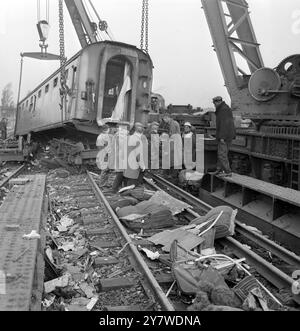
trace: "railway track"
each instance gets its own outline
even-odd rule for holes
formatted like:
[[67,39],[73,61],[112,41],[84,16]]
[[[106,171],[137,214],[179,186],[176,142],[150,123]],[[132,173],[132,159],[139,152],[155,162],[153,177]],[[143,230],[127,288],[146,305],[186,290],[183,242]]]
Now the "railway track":
[[[2,252],[0,259],[1,270],[6,270],[13,284],[8,284],[10,303],[0,300],[0,310],[87,310],[89,302],[94,300],[93,310],[102,311],[161,310],[165,311],[184,310],[188,307],[179,295],[171,271],[172,263],[162,250],[147,240],[149,233],[136,235],[124,228],[108,201],[109,194],[104,190],[100,190],[97,184],[98,175],[88,172],[84,174],[58,178],[50,173],[47,179],[47,194],[43,184],[33,184],[45,180],[43,175],[30,176],[30,184],[15,187],[0,208],[1,221],[0,226],[1,243],[7,247]],[[293,278],[233,238],[219,240],[219,246],[229,247],[236,257],[245,258],[254,271],[275,287],[271,292],[276,295],[280,289],[292,288]],[[299,257],[257,233],[237,221],[236,232],[248,240],[254,241],[264,249],[295,269],[300,266]],[[146,179],[146,185],[156,189],[162,189],[194,207],[186,213],[187,222],[200,214],[206,214],[211,207],[165,180],[155,175],[151,175],[156,184]],[[46,284],[56,279],[55,276],[45,279],[41,272],[44,267],[44,250],[52,246],[53,262],[59,277],[69,274],[69,284],[64,288],[55,288],[47,293]],[[22,238],[21,234],[29,233],[34,228],[40,235],[40,240],[30,241],[30,247]],[[161,253],[158,261],[150,261],[144,253],[142,247]],[[58,230],[58,224],[65,217],[73,220],[72,227]],[[5,227],[16,211],[15,227],[8,232]],[[34,226],[31,217],[33,204],[36,215]],[[23,285],[26,280],[30,285],[25,294]],[[17,176],[23,170],[19,167],[11,177]],[[15,278],[21,274],[20,270],[24,272],[25,278]],[[23,193],[22,208],[18,199]],[[299,304],[299,297],[294,295],[293,300]],[[66,248],[66,244],[71,244],[71,248]],[[46,303],[52,300],[52,306]]]
[[[88,172],[87,174],[71,176],[65,179],[53,180],[48,180],[52,214],[56,213],[56,218],[60,218],[65,214],[76,220],[76,224],[79,226],[77,231],[71,235],[66,234],[65,239],[69,241],[75,236],[77,240],[79,235],[85,239],[84,248],[89,249],[80,258],[76,258],[76,247],[66,252],[60,252],[60,257],[64,259],[66,268],[73,274],[75,268],[81,267],[81,273],[85,275],[85,280],[75,274],[76,278],[81,279],[75,284],[81,288],[83,284],[85,288],[89,287],[97,301],[94,310],[122,311],[145,310],[154,310],[173,311],[174,307],[167,297],[147,264],[144,260],[136,245],[126,231],[115,214],[96,182],[93,174]],[[75,297],[70,300],[65,300],[64,306],[66,310],[85,310],[85,307],[79,308]],[[61,245],[59,235],[57,241],[57,246]],[[81,294],[84,298],[79,288],[77,295]],[[51,220],[52,228],[56,228]],[[70,253],[74,258],[69,258]]]
[[12,179],[16,177],[24,170],[26,166],[24,165],[21,166],[14,170],[12,172],[8,177],[6,177],[0,181],[0,188],[1,188],[7,185],[11,179]]
[[126,247],[126,249],[134,261],[134,265],[137,272],[141,273],[143,279],[142,281],[146,283],[148,290],[146,291],[151,293],[150,297],[153,296],[159,304],[162,309],[168,311],[173,311],[174,308],[168,299],[149,268],[141,254],[138,250],[136,246],[121,223],[102,192],[99,188],[95,181],[90,173],[88,173],[88,177],[91,184],[94,192],[97,199],[103,203],[105,207],[111,218],[110,219],[112,223],[116,228],[121,235],[123,240],[123,248]]
[[[0,236],[1,240],[0,271],[5,273],[6,281],[5,296],[0,296],[0,310],[45,310],[47,305],[53,296],[57,296],[57,302],[53,301],[54,306],[53,310],[87,310],[86,306],[79,306],[77,302],[85,299],[85,304],[96,298],[93,309],[111,311],[156,310],[173,311],[174,307],[166,296],[134,243],[122,226],[90,173],[82,175],[76,175],[66,178],[52,179],[48,176],[46,193],[46,175],[26,175],[28,183],[15,186],[8,194],[0,209]],[[59,220],[64,215],[76,218],[77,233],[63,232],[54,237],[51,228],[51,224],[58,234],[51,216],[55,215]],[[61,264],[50,264],[56,274],[44,279],[44,271],[46,256],[45,251],[52,244],[57,245],[52,251],[53,256],[59,257]],[[70,276],[68,285],[65,289],[55,288],[48,293],[46,289],[51,288],[50,283],[67,274]],[[60,241],[60,237],[67,238],[69,244],[78,241],[78,238],[84,238],[83,247],[74,247],[67,250]],[[33,229],[39,234],[39,238],[27,241],[22,237],[25,233],[29,234]],[[24,168],[20,166],[2,185],[7,185],[9,180],[18,176]],[[49,257],[45,266],[49,268]]]
[[7,176],[3,175],[1,176],[0,174],[0,205],[5,198],[8,192],[8,191],[7,187],[10,180],[16,177],[24,171],[25,167],[25,165],[23,165],[17,168],[17,167],[8,168],[8,169],[10,172],[11,173]]
[[[257,233],[237,220],[236,223],[236,232],[241,236],[245,238],[265,251],[275,256],[287,265],[289,266],[290,274],[285,273],[276,266],[266,260],[246,245],[241,244],[240,242],[233,238],[222,239],[220,242],[223,246],[231,249],[237,257],[241,258],[245,257],[250,265],[254,267],[257,272],[265,279],[279,290],[291,290],[295,281],[291,276],[292,272],[300,269],[300,259],[297,255],[265,237],[261,234]],[[212,207],[166,180],[157,175],[151,174],[150,177],[155,181],[157,185],[153,184],[151,181],[147,180],[148,184],[156,188],[161,188],[178,198],[190,204],[194,209],[189,211],[192,216],[191,219],[196,216],[195,211],[203,215],[213,208]],[[300,304],[300,299],[299,295],[293,295],[292,298],[298,304]]]

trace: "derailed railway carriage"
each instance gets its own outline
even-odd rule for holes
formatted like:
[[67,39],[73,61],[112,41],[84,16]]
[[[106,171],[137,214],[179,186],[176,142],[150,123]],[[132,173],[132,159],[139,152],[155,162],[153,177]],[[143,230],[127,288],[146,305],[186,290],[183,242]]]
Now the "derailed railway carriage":
[[24,137],[30,133],[35,134],[63,131],[95,135],[101,132],[101,126],[105,123],[127,124],[131,126],[137,121],[147,123],[151,104],[152,75],[153,65],[148,54],[131,45],[115,42],[106,41],[88,45],[66,63],[66,69],[68,93],[63,107],[61,107],[60,83],[61,69],[58,70],[38,86],[19,103],[15,135]]

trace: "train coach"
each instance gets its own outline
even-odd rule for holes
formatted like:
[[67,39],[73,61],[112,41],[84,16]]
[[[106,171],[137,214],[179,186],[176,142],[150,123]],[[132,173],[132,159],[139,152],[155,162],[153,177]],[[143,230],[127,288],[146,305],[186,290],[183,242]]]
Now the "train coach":
[[19,103],[18,108],[15,135],[19,137],[37,133],[41,134],[59,129],[73,130],[93,135],[101,132],[101,126],[105,123],[128,124],[131,128],[136,121],[147,123],[151,105],[152,76],[153,64],[148,54],[131,45],[116,42],[104,41],[87,46],[69,60],[65,66],[67,81],[67,96],[63,106],[61,106],[60,81],[62,72],[60,68],[38,86]]

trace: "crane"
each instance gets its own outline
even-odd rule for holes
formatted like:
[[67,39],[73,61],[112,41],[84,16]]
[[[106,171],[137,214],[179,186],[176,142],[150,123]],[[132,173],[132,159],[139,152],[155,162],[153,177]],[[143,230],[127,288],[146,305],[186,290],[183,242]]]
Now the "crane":
[[255,120],[259,121],[277,118],[288,120],[292,120],[298,114],[300,90],[300,81],[299,54],[289,57],[281,62],[276,69],[265,67],[260,50],[260,45],[257,40],[250,17],[248,3],[244,0],[201,0],[204,11],[208,24],[225,82],[225,85],[231,98],[232,104],[232,109],[237,112],[236,114]]
[[[244,130],[238,126],[237,138],[233,144],[231,151],[236,169],[263,180],[300,190],[300,144],[299,139],[300,127],[299,123],[300,105],[300,54],[291,55],[284,59],[274,68],[265,67],[260,51],[260,47],[253,28],[246,0],[201,0],[227,89],[231,98],[232,108],[236,116],[252,121],[256,125]],[[244,66],[240,64],[244,59]]]
[[[218,57],[229,94],[231,94],[242,85],[241,75],[248,75],[239,65],[237,57],[239,56],[245,60],[248,66],[250,73],[254,73],[258,69],[264,67],[264,65],[257,41],[249,15],[248,6],[245,0],[227,0],[223,1],[215,0],[202,0],[202,3],[213,40],[215,49]],[[227,13],[224,4],[228,7]]]
[[[241,90],[247,83],[245,77],[253,74],[256,70],[264,67],[264,63],[260,51],[260,46],[257,41],[256,36],[251,21],[248,9],[248,3],[244,0],[201,0],[213,41],[225,82],[225,85],[231,98],[234,109],[238,109],[242,106],[238,100],[240,98]],[[248,72],[241,66],[242,60],[246,61]]]
[[[82,48],[83,48],[90,44],[98,42],[104,39],[100,34],[105,34],[107,39],[112,40],[114,39],[111,32],[109,30],[107,22],[101,19],[94,6],[91,0],[89,0],[89,4],[91,9],[85,4],[83,0],[64,0],[66,6],[78,37],[80,43]],[[91,12],[92,10],[99,21],[98,24],[92,21]]]

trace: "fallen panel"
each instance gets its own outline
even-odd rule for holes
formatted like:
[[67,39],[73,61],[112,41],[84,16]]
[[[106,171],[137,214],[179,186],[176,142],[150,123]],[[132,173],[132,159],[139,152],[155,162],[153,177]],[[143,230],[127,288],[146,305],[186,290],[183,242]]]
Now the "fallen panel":
[[196,247],[201,245],[204,241],[204,239],[189,232],[185,230],[181,229],[178,229],[174,230],[167,230],[157,234],[147,239],[151,242],[152,242],[157,245],[162,245],[165,252],[170,252],[170,250],[172,243],[176,240],[177,240],[179,245],[183,248],[188,251],[193,249]]
[[168,194],[163,191],[157,191],[151,198],[149,201],[162,205],[166,206],[171,211],[173,216],[178,214],[182,212],[187,209],[192,209],[192,207],[186,203],[174,198]]
[[26,311],[30,310],[31,300],[37,256],[43,250],[40,239],[26,240],[21,237],[25,234],[29,234],[34,230],[38,233],[42,232],[41,226],[43,215],[44,199],[46,176],[42,175],[28,176],[31,181],[24,185],[15,187],[7,196],[0,208],[0,268],[4,273],[6,277],[5,294],[0,293],[0,311]]

